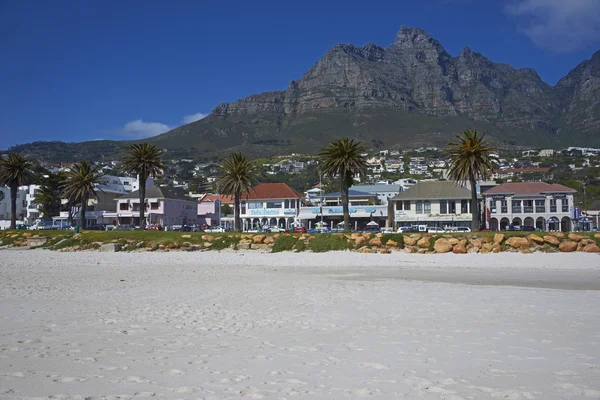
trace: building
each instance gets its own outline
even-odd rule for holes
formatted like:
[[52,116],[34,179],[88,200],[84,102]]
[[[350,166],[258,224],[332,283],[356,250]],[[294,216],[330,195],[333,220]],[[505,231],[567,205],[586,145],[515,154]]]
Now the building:
[[552,149],[543,149],[539,152],[539,156],[542,157],[551,157],[554,155],[555,151]]
[[221,226],[221,202],[218,198],[214,200],[206,197],[202,199],[198,202],[197,216],[198,214],[198,224],[202,226],[202,225],[211,226]]
[[302,196],[285,183],[264,183],[256,186],[248,193],[242,196],[240,207],[240,217],[242,222],[242,226],[244,231],[252,230],[267,226],[284,228],[288,228],[295,220],[301,205]]
[[[139,181],[137,178],[129,177],[122,177],[109,175],[105,175],[100,178],[99,184],[97,186],[100,190],[104,190],[112,192],[121,193],[128,193],[139,190]],[[154,186],[154,180],[152,177],[148,177],[146,181],[146,188]]]
[[470,226],[472,221],[471,206],[471,191],[464,187],[449,181],[422,181],[403,192],[390,199],[394,215],[395,227],[408,226],[419,224],[441,227],[445,229],[456,226]]
[[559,231],[568,232],[573,229],[572,218],[574,195],[577,190],[558,184],[550,184],[542,182],[524,182],[520,183],[506,183],[495,187],[484,193],[485,202],[488,219],[487,223],[490,230],[506,230],[510,225],[519,226],[531,226],[543,231]]
[[[152,225],[170,226],[177,225],[193,225],[198,224],[198,202],[186,196],[184,190],[180,188],[176,188],[152,186],[146,189],[146,197],[145,214],[147,224]],[[116,199],[117,207],[115,214],[116,225],[131,225],[140,226],[139,215],[140,207],[138,190],[122,195]]]
[[321,203],[321,198],[324,193],[324,190],[319,187],[314,187],[304,192],[306,202],[313,205],[317,205]]
[[[10,189],[6,187],[0,187],[0,229],[6,229],[10,226],[11,214],[11,204]],[[17,191],[16,212],[16,219],[22,223],[26,216],[27,211],[26,191],[21,188]]]
[[376,184],[374,185],[356,185],[352,186],[352,189],[359,192],[362,192],[376,195],[379,204],[385,205],[388,203],[388,199],[397,195],[402,191],[402,185],[396,184]]

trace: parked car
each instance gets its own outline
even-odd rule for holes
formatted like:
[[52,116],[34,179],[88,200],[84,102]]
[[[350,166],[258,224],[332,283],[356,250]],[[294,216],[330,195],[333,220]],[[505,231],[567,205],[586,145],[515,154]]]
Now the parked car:
[[215,233],[222,233],[226,231],[223,227],[217,226],[212,226],[205,229],[204,232]]
[[462,226],[460,227],[454,227],[450,229],[450,232],[455,233],[460,233],[471,232],[471,228]]
[[447,232],[443,229],[439,227],[428,227],[427,230],[428,233],[444,233]]
[[397,233],[406,233],[410,232],[411,227],[403,226],[398,228]]
[[532,226],[527,226],[523,225],[525,226],[521,226],[521,230],[524,231],[536,231],[536,228]]
[[19,230],[30,230],[31,226],[26,224],[20,224],[16,226],[16,229]]
[[522,231],[521,226],[517,225],[514,225],[512,224],[507,227],[508,232],[509,231]]
[[382,229],[381,227],[381,232],[384,233],[393,233],[394,231],[392,227],[383,227]]
[[131,231],[136,229],[137,228],[133,225],[119,225],[113,230],[122,231]]
[[368,233],[379,233],[381,232],[381,228],[377,225],[367,225],[363,230],[363,232]]
[[307,233],[307,231],[305,227],[303,226],[296,226],[285,230],[285,233]]
[[106,230],[106,225],[104,224],[92,224],[85,229],[90,230]]

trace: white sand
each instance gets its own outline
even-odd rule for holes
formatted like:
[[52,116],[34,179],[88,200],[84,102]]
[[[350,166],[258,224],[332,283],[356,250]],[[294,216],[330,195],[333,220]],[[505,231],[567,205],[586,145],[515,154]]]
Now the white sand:
[[287,399],[337,399],[365,397],[416,399],[600,399],[600,256],[587,254],[481,255],[364,255],[353,253],[302,254],[216,253],[64,253],[10,250],[0,252],[0,399],[125,399],[152,396],[165,399],[227,399],[250,398]]

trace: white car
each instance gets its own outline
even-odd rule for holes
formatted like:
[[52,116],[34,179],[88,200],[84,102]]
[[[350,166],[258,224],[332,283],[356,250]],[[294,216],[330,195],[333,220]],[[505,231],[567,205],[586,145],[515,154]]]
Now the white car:
[[439,227],[428,227],[427,232],[430,233],[444,233],[447,232],[443,229]]
[[225,228],[217,226],[212,226],[214,227],[210,227],[204,230],[204,232],[213,233],[222,233],[226,232]]
[[468,227],[455,227],[451,228],[450,232],[456,233],[460,233],[471,232],[471,229]]

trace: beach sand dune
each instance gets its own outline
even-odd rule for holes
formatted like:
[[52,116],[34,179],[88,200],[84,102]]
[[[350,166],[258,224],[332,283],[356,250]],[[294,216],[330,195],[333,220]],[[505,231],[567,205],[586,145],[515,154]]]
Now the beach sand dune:
[[124,399],[145,398],[182,399],[339,399],[363,397],[417,399],[600,399],[600,256],[585,254],[532,254],[415,256],[403,254],[373,255],[350,253],[301,254],[219,253],[62,253],[34,250],[0,252],[0,399]]

